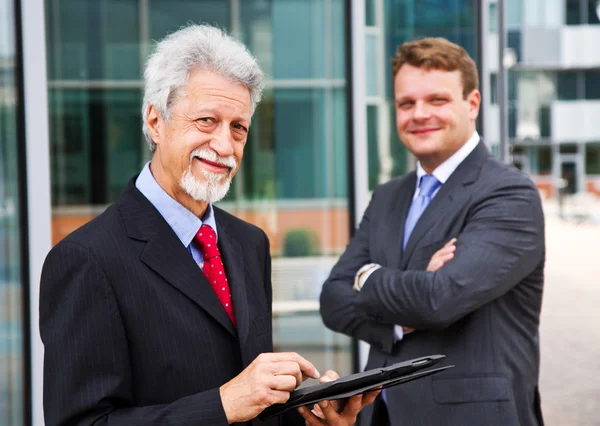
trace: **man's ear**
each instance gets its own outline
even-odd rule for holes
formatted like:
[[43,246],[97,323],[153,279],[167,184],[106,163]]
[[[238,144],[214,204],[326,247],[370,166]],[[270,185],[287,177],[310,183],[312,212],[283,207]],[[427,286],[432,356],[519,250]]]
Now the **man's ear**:
[[160,143],[160,137],[163,130],[163,124],[164,122],[157,108],[153,105],[149,105],[147,112],[147,129],[150,136],[156,145]]
[[479,91],[475,89],[467,96],[467,100],[469,105],[469,115],[472,120],[474,120],[478,117],[481,101],[481,95]]

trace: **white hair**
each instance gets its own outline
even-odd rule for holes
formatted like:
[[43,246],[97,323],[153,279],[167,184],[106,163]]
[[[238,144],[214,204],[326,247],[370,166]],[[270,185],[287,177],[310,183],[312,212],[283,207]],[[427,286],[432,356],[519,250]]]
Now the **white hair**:
[[262,94],[264,75],[256,60],[250,53],[244,44],[230,36],[220,29],[209,25],[190,25],[170,34],[158,43],[147,61],[144,73],[145,86],[142,110],[143,124],[142,130],[152,153],[156,150],[156,146],[147,130],[148,106],[153,105],[167,123],[170,119],[170,109],[176,97],[187,82],[191,71],[199,68],[215,72],[227,78],[233,82],[242,84],[249,89],[251,101],[251,113],[253,114]]

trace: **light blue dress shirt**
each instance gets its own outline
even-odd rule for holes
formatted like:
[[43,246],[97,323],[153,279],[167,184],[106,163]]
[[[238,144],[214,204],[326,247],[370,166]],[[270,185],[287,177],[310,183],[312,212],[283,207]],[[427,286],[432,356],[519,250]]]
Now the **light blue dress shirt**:
[[218,236],[216,224],[213,211],[212,204],[209,204],[205,214],[202,219],[199,218],[174,199],[157,183],[150,170],[150,162],[147,162],[138,177],[135,184],[137,188],[153,205],[173,230],[182,243],[190,253],[195,261],[202,270],[203,266],[203,257],[200,251],[193,242],[195,235],[203,224],[210,226],[214,230],[218,242]]

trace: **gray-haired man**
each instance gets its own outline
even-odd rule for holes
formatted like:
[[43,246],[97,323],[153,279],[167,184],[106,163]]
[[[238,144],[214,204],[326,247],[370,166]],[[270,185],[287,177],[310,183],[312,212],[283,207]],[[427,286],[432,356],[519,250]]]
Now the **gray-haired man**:
[[[44,404],[46,425],[225,425],[235,423],[265,424],[255,419],[267,406],[288,400],[290,393],[307,377],[320,377],[314,366],[296,353],[272,353],[270,256],[268,239],[263,231],[211,205],[225,195],[241,161],[253,112],[261,96],[263,73],[245,47],[216,28],[192,25],[170,35],[158,44],[146,66],[143,114],[143,131],[153,154],[152,160],[129,184],[116,204],[59,243],[48,255],[43,270],[40,301],[40,330],[45,345]],[[309,425],[348,425],[354,423],[357,413],[376,396],[352,397],[339,414],[335,404],[325,403],[314,412],[304,409],[300,412]],[[265,423],[292,425],[303,419],[292,411],[290,416]],[[329,371],[320,380],[330,380],[338,375]]]

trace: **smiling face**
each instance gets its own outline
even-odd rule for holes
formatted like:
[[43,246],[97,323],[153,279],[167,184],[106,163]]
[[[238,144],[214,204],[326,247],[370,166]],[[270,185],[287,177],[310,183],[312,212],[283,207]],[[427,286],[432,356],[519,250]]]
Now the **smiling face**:
[[463,146],[475,131],[475,121],[479,112],[480,94],[476,89],[464,97],[460,71],[449,71],[419,68],[405,63],[398,71],[394,79],[397,130],[400,138],[409,151],[415,155],[425,170],[430,173]]
[[244,85],[232,82],[219,74],[202,69],[197,69],[191,72],[187,84],[175,99],[171,108],[170,119],[168,123],[152,105],[148,110],[148,130],[157,147],[152,159],[151,168],[153,175],[161,187],[178,202],[199,216],[203,214],[208,204],[218,201],[226,195],[233,177],[236,173],[242,159],[251,118],[251,100],[249,91]]

